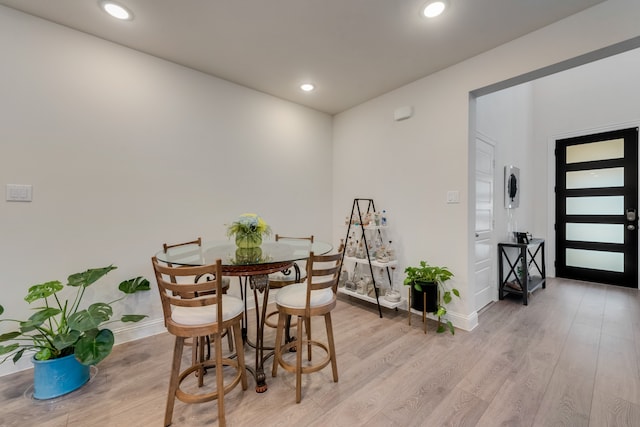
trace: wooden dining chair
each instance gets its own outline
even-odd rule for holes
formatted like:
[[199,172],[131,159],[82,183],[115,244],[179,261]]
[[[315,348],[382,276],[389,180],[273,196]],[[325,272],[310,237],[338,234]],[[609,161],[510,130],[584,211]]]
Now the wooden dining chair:
[[[210,337],[201,337],[185,344],[192,346],[192,358],[194,362],[198,356],[203,357],[205,342],[210,340]],[[194,246],[198,251],[202,245],[202,241],[199,236],[197,239],[190,241],[172,244],[163,243],[163,250],[166,254],[170,248]],[[222,277],[222,292],[226,294],[230,286],[230,277]],[[233,351],[233,339],[231,331],[226,331],[222,334],[227,336],[228,344],[230,351]],[[209,276],[205,275],[200,277],[195,278],[195,282],[210,280]],[[183,280],[181,278],[171,277],[172,282],[175,283],[179,280]],[[167,266],[174,267],[173,263],[167,262]],[[193,280],[194,278],[186,278],[187,283]],[[188,297],[183,292],[182,297]],[[210,344],[208,341],[207,346],[208,349]]]
[[[282,272],[274,273],[269,276],[269,289],[271,290],[284,288],[283,287],[304,281],[306,277],[306,269],[303,261],[301,262],[294,262],[292,269]],[[275,236],[275,241],[285,241],[289,240],[294,241],[308,241],[313,245],[314,239],[313,235],[306,237],[290,237],[277,234]],[[277,323],[270,321],[270,319],[278,314],[278,310],[272,310],[265,318],[265,325],[272,328],[277,328]]]
[[[276,294],[276,306],[279,312],[272,376],[277,376],[277,370],[280,365],[287,371],[296,373],[296,403],[301,402],[302,375],[316,372],[331,364],[334,383],[338,381],[338,374],[332,324],[331,311],[336,305],[336,295],[338,279],[341,268],[344,248],[342,246],[338,253],[330,255],[314,255],[313,251],[308,258],[306,271],[307,277],[305,282],[287,286]],[[326,343],[311,338],[311,317],[320,316],[324,317],[327,339]],[[282,343],[287,315],[297,319],[297,339],[288,343]],[[324,357],[319,363],[312,363],[312,347],[317,347],[323,350]],[[296,350],[295,363],[288,362],[284,357],[292,348]],[[308,362],[303,363],[303,348],[307,346],[307,356]]]
[[[218,399],[218,426],[225,426],[225,417],[224,396],[240,383],[243,390],[247,390],[247,380],[241,331],[241,323],[244,305],[242,299],[222,293],[222,260],[217,260],[215,265],[187,267],[175,267],[161,264],[154,255],[152,262],[160,294],[165,324],[168,332],[175,336],[175,340],[164,424],[168,427],[172,422],[173,412],[176,398],[185,403],[200,403]],[[185,369],[181,369],[181,361],[185,339],[197,339],[205,336],[213,336],[215,357],[210,360],[198,359]],[[234,331],[236,358],[224,357],[221,341],[223,332],[229,329]],[[209,368],[208,372],[215,372],[216,385],[213,391],[198,393],[199,388],[203,386],[205,371]],[[197,372],[198,387],[182,388],[181,386],[193,372]],[[212,280],[199,283],[189,278],[199,277],[207,274]],[[230,367],[235,371],[232,378],[227,377],[225,384],[224,367]],[[185,293],[196,297],[182,297]],[[180,279],[174,282],[172,278]]]

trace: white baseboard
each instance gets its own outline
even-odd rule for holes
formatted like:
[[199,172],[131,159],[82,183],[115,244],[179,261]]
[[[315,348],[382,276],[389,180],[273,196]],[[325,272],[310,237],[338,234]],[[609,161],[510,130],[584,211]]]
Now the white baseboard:
[[[448,310],[446,316],[446,318],[452,322],[455,328],[467,331],[471,331],[478,326],[478,315],[475,311],[469,315],[466,315]],[[418,317],[418,321],[421,321],[422,317],[422,312],[411,308],[411,312]],[[427,313],[427,318],[437,321],[437,317],[431,313]]]
[[[117,329],[113,329],[115,340],[115,346],[121,344],[161,333],[166,331],[164,324],[163,319],[157,319],[142,323],[138,323]],[[15,365],[9,360],[0,365],[0,377],[33,368],[31,360],[33,352],[29,353],[25,352],[21,359]]]
[[149,321],[137,323],[124,327],[113,330],[115,337],[115,345],[117,345],[166,332],[166,329],[164,325],[164,320],[161,318]]
[[20,360],[15,364],[10,360],[8,360],[1,365],[0,366],[0,377],[33,368],[31,360],[33,352],[29,353],[25,352]]

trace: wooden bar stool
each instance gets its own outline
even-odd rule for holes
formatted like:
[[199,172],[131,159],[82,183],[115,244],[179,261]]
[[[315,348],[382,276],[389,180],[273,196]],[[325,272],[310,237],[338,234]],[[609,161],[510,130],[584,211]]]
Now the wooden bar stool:
[[[331,311],[336,305],[336,296],[338,277],[341,270],[343,247],[338,253],[331,255],[314,255],[312,251],[307,262],[307,282],[287,286],[280,290],[276,296],[276,305],[279,313],[272,376],[277,376],[277,370],[280,365],[287,371],[296,373],[296,403],[301,402],[302,375],[319,371],[331,363],[334,383],[338,381],[338,374],[331,316]],[[322,316],[325,321],[327,343],[320,342],[312,339],[310,325],[312,316]],[[285,321],[288,316],[297,317],[297,340],[288,343],[282,344],[285,327]],[[319,362],[312,365],[312,347],[317,347],[323,350],[325,357]],[[282,357],[294,347],[296,352],[296,364],[289,363]],[[304,346],[307,346],[308,362],[303,366],[302,354]]]
[[[306,268],[301,269],[299,263],[294,263],[293,267],[293,271],[280,272],[271,274],[269,276],[269,290],[284,288],[283,287],[302,282],[306,277]],[[314,240],[314,236],[313,235],[306,237],[290,237],[277,234],[275,236],[275,241],[281,241],[294,240],[292,241],[306,240],[313,244]],[[270,321],[271,317],[277,316],[278,312],[279,311],[275,310],[266,315],[265,321],[265,325],[272,328],[277,328],[277,323]]]
[[[178,248],[185,251],[193,250],[199,252],[203,242],[199,236],[197,239],[190,241],[172,244],[164,243],[163,246],[163,250],[165,254],[172,248]],[[185,343],[192,347],[192,357],[194,364],[197,357],[204,357],[204,351],[205,345],[209,348],[210,342],[209,344],[210,337],[200,337]],[[195,278],[195,282],[205,281],[211,279],[206,275],[193,278],[184,278],[178,279],[175,277],[171,277],[171,282],[176,283],[181,280],[187,283],[192,282]],[[226,294],[230,286],[230,277],[222,277],[222,292]],[[224,334],[228,339],[229,350],[233,352],[233,340],[231,331],[225,331]],[[175,267],[169,262],[166,264],[170,267]],[[193,245],[193,249],[189,247]],[[184,297],[187,295],[181,295]]]
[[[154,255],[152,262],[160,294],[165,322],[168,332],[176,337],[175,341],[164,425],[168,427],[171,423],[176,398],[186,403],[200,403],[218,399],[218,426],[225,426],[224,396],[240,383],[243,390],[247,390],[247,380],[241,331],[241,323],[244,305],[242,300],[222,293],[222,267],[221,260],[217,260],[216,264],[193,267],[176,267],[160,264]],[[196,359],[188,368],[181,370],[181,361],[185,340],[189,338],[196,340],[206,336],[213,336],[215,357],[211,360]],[[207,368],[213,368],[209,372],[215,371],[216,386],[214,391],[202,393],[188,392],[181,388],[181,384],[194,372],[198,373],[198,386],[202,387],[204,380],[204,373]],[[233,330],[237,358],[223,357],[222,335],[225,329]],[[200,277],[208,274],[213,280],[200,283],[185,283],[188,277]],[[235,375],[226,382],[223,371],[225,366],[233,367]],[[172,277],[181,280],[172,281]]]

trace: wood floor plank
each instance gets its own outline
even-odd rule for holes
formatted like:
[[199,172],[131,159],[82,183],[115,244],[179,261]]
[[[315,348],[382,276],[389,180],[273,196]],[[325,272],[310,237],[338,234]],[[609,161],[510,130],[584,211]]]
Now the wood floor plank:
[[596,392],[594,395],[590,419],[590,426],[607,427],[635,427],[640,426],[640,405],[636,405],[618,397]]
[[594,377],[598,361],[600,337],[600,330],[585,324],[575,324],[572,329],[566,340],[556,366],[556,368],[573,375],[588,375]]
[[594,391],[618,397],[640,406],[640,376],[637,375],[637,354],[634,342],[626,339],[610,336],[603,333],[601,336],[597,369]]
[[550,366],[546,363],[525,355],[511,378],[506,381],[504,386],[496,395],[479,421],[478,426],[494,427],[499,426],[530,426],[533,422],[543,398],[552,373]]
[[[268,392],[256,394],[252,377],[247,392],[237,387],[224,398],[228,426],[389,426],[537,426],[640,426],[640,296],[637,290],[550,278],[546,288],[535,291],[526,307],[516,298],[491,303],[479,316],[479,325],[473,332],[457,331],[455,335],[435,333],[435,321],[429,320],[426,336],[416,315],[409,327],[405,311],[384,310],[382,320],[375,306],[340,295],[333,317],[339,376],[338,384],[333,382],[330,368],[303,377],[303,401],[295,403],[295,375],[280,370],[276,378],[271,377],[272,358],[266,361]],[[90,424],[102,427],[159,426],[163,422],[173,338],[166,333],[116,346],[111,356],[100,364],[88,385],[68,395],[45,402],[31,399],[32,370],[21,372],[0,378],[0,427],[85,427]],[[217,425],[217,401],[200,404],[176,403],[173,426]],[[313,321],[313,336],[321,339],[325,335],[323,323]],[[247,365],[254,366],[254,349],[245,345]],[[267,327],[265,341],[272,344],[276,331]],[[249,316],[249,333],[251,337],[255,321]],[[189,349],[182,360],[185,365],[189,363]]]
[[533,425],[537,427],[552,426],[589,426],[589,417],[593,395],[594,376],[570,374],[560,369],[556,369],[553,374],[544,394],[543,398],[537,412]]
[[413,423],[420,426],[431,425],[435,425],[445,427],[464,427],[466,426],[471,427],[476,425],[488,406],[487,402],[468,392],[460,388],[456,387],[452,391],[445,395],[439,405],[427,416],[422,423]]
[[513,375],[515,368],[513,364],[504,356],[492,352],[488,352],[483,354],[469,374],[464,377],[458,386],[461,389],[466,391],[487,402],[491,402],[495,396],[502,387],[509,377]]

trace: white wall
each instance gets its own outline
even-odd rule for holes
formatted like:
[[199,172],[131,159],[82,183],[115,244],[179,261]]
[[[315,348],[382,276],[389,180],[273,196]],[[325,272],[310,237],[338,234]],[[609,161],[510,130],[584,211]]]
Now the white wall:
[[[513,209],[512,217],[518,229],[530,231],[536,236],[546,238],[547,275],[555,276],[554,262],[555,258],[555,157],[553,153],[556,139],[631,127],[640,126],[640,110],[637,106],[637,101],[640,97],[640,87],[637,83],[637,77],[640,73],[640,48],[623,53],[484,96],[477,98],[476,128],[480,133],[490,136],[497,144],[497,160],[496,181],[500,181],[496,189],[499,195],[503,181],[501,168],[503,164],[523,165],[521,181],[526,209]],[[496,236],[505,238],[510,218],[500,200],[496,205]]]
[[[515,87],[477,98],[476,102],[476,129],[479,134],[489,137],[495,144],[495,160],[496,166],[494,180],[494,219],[495,223],[494,236],[498,241],[509,241],[512,231],[528,231],[538,237],[544,235],[533,231],[533,210],[538,206],[534,196],[535,182],[547,177],[539,175],[533,167],[533,158],[531,154],[534,149],[532,133],[532,87],[529,82]],[[504,208],[504,168],[507,164],[520,168],[519,190],[521,195],[519,208],[509,209]]]
[[[473,190],[469,184],[470,154],[475,129],[470,129],[469,92],[528,73],[638,36],[640,32],[636,17],[640,15],[640,2],[633,0],[610,0],[483,54],[393,91],[338,115],[334,118],[334,238],[343,237],[338,225],[342,223],[354,197],[373,197],[378,205],[388,210],[399,245],[400,265],[397,271],[402,272],[407,265],[414,265],[422,259],[449,266],[456,275],[452,284],[460,289],[464,297],[452,307],[454,324],[471,330],[477,322],[472,295]],[[406,121],[393,122],[393,110],[406,105],[414,106],[415,115]],[[446,204],[446,190],[459,190],[461,195],[461,204]]]
[[[529,232],[536,237],[545,237],[544,233],[533,230],[533,212],[539,207],[534,192],[537,181],[547,178],[539,175],[533,165],[533,158],[531,154],[534,150],[532,131],[532,83],[526,83],[480,97],[475,100],[475,123],[478,136],[493,143],[495,156],[494,185],[494,207],[491,261],[490,283],[498,283],[498,263],[496,247],[498,242],[512,241],[514,231]],[[519,207],[509,209],[505,208],[505,168],[508,164],[520,168],[520,178],[518,182]],[[498,287],[493,285],[492,296],[494,300],[498,299]],[[509,273],[507,268],[504,273]]]
[[547,257],[550,274],[556,274],[552,264],[555,257],[555,196],[553,190],[555,179],[555,159],[553,151],[557,139],[623,128],[640,126],[640,108],[637,103],[640,98],[640,86],[637,81],[640,74],[640,49],[636,49],[538,80],[533,85],[533,95],[534,139],[536,147],[534,159],[535,167],[546,180],[537,181],[535,190],[540,208],[535,211],[535,230],[546,230],[548,241]]
[[[640,73],[640,48],[626,52],[484,96],[477,98],[477,130],[497,141],[497,160],[496,181],[500,181],[495,191],[500,192],[503,184],[501,165],[506,164],[523,165],[521,181],[523,188],[522,209],[515,209],[512,213],[519,230],[531,231],[533,235],[546,238],[547,275],[555,276],[554,262],[555,258],[555,157],[553,153],[557,139],[623,128],[640,126],[640,109],[637,105],[640,93],[637,77]],[[509,218],[500,200],[496,205],[496,236],[505,237]]]
[[[109,301],[118,282],[142,274],[152,281],[154,291],[133,299],[128,307],[151,317],[133,330],[121,329],[116,342],[164,330],[149,258],[166,242],[180,242],[200,236],[205,240],[226,239],[224,225],[246,211],[260,213],[276,232],[292,235],[314,234],[319,240],[332,240],[332,172],[331,117],[323,114],[0,6],[0,50],[2,56],[0,87],[0,184],[33,184],[33,203],[0,202],[0,302],[6,310],[4,317],[26,319],[31,314],[23,298],[30,285],[52,280],[65,281],[68,274],[111,264],[118,266],[95,291]],[[15,369],[11,362],[0,365],[0,375]],[[0,333],[9,327],[0,323]]]
[[[469,186],[470,145],[476,130],[469,127],[469,96],[470,92],[640,35],[640,3],[635,0],[609,0],[574,16],[351,109],[334,118],[333,137],[330,117],[2,7],[0,11],[0,51],[4,53],[0,90],[0,183],[34,184],[34,202],[21,204],[0,202],[0,299],[11,317],[25,317],[28,313],[22,298],[29,284],[64,278],[72,272],[113,263],[120,266],[107,281],[114,283],[140,273],[152,278],[149,259],[162,242],[189,239],[200,234],[205,240],[224,237],[224,224],[244,211],[259,211],[277,231],[305,234],[311,229],[318,237],[335,242],[344,236],[343,222],[354,197],[374,197],[379,209],[386,208],[400,261],[396,282],[401,283],[403,268],[422,259],[451,267],[464,298],[452,308],[454,323],[469,330],[478,322],[469,290],[471,284],[470,250],[473,237],[473,189]],[[152,313],[148,328],[161,327],[156,295],[140,297],[136,308]],[[395,123],[392,111],[406,105],[414,106],[413,118]],[[460,190],[461,204],[446,204],[446,190]]]

